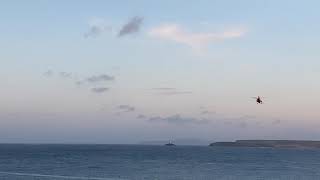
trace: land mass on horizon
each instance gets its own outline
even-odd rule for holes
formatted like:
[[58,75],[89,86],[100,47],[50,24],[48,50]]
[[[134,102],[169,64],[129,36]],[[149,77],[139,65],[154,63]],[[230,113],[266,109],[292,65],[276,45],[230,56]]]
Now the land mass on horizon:
[[281,148],[320,148],[320,141],[297,140],[296,140],[237,140],[233,142],[215,142],[210,144],[209,146],[222,147],[262,147]]

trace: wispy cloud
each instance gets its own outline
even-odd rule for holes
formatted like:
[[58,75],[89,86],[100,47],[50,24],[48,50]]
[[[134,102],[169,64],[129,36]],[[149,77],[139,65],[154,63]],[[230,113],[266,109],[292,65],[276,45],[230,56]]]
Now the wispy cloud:
[[241,128],[246,128],[250,126],[253,127],[260,127],[272,125],[272,126],[276,126],[282,123],[282,120],[276,118],[270,117],[259,117],[255,115],[242,115],[230,117],[224,117],[220,115],[220,118],[219,116],[215,116],[212,118],[218,119],[226,124],[230,125],[232,124],[237,126]]
[[272,122],[273,125],[277,125],[281,123],[281,120],[279,119],[274,119]]
[[199,119],[191,117],[183,117],[179,114],[175,114],[177,115],[174,115],[166,117],[162,117],[158,116],[154,117],[151,117],[147,120],[150,122],[163,122],[175,124],[205,124],[210,122],[206,119]]
[[145,115],[141,114],[140,114],[136,117],[139,119],[143,119],[147,118]]
[[70,72],[63,72],[65,71],[59,72],[55,72],[51,70],[49,70],[43,73],[43,75],[47,77],[55,76],[53,75],[59,76],[63,78],[72,78],[72,75],[74,75]]
[[96,18],[92,19],[89,23],[89,29],[84,35],[85,38],[92,37],[96,37],[102,34],[104,32],[113,30],[112,29],[112,27],[107,25],[106,25],[104,20],[100,18]]
[[252,115],[241,115],[230,117],[224,117],[220,115],[217,115],[216,119],[220,119],[222,121],[226,124],[232,125],[230,124],[232,124],[237,126],[241,128],[245,128],[250,124],[256,124],[256,125],[260,123],[257,118],[256,116]]
[[249,124],[245,121],[240,121],[238,124],[238,126],[242,128],[246,128],[248,125]]
[[135,111],[135,107],[128,105],[120,105],[116,108],[122,111],[120,112],[131,112]]
[[47,77],[50,77],[54,74],[52,70],[49,70],[43,73],[43,75]]
[[112,76],[106,74],[103,74],[99,75],[95,75],[87,78],[86,81],[92,83],[107,81],[113,81],[115,78]]
[[176,90],[176,88],[165,87],[162,87],[158,88],[151,88],[154,90]]
[[215,114],[217,112],[214,111],[204,110],[200,112],[200,114],[205,115],[211,114]]
[[96,88],[91,88],[91,91],[95,93],[103,93],[109,90],[109,88],[103,87],[94,87]]
[[216,111],[212,110],[212,108],[209,108],[204,106],[200,106],[199,108],[200,110],[200,114],[203,115],[211,115],[216,114]]
[[198,116],[196,117],[184,116],[180,114],[179,113],[174,115],[168,116],[152,116],[140,115],[136,117],[140,119],[145,119],[149,122],[155,123],[156,122],[161,123],[177,124],[175,125],[182,124],[180,125],[187,124],[214,124],[220,126],[232,126],[238,128],[257,128],[270,125],[276,125],[281,123],[282,122],[278,119],[269,118],[263,117],[265,118],[254,116],[256,115],[244,115],[226,116],[225,114],[221,114],[204,110],[204,111],[200,113],[208,116],[204,117]]
[[72,77],[72,73],[66,72],[60,72],[59,75],[63,78],[71,78]]
[[73,81],[75,84],[80,86],[83,85],[87,85],[89,89],[92,93],[103,93],[111,89],[108,87],[104,87],[105,85],[101,84],[105,82],[114,81],[116,77],[105,74],[100,74],[87,77],[82,79],[83,80],[78,80],[74,73],[68,72],[63,71],[55,73],[52,70],[51,70],[44,72],[43,75],[47,77],[52,76],[55,74],[56,74],[57,77],[60,77],[64,79]]
[[175,88],[170,88],[164,87],[166,88],[154,88],[151,90],[155,91],[156,94],[163,95],[175,95],[188,94],[192,94],[192,91],[184,91],[178,90]]
[[118,34],[118,37],[122,37],[122,36],[134,33],[137,33],[140,29],[141,26],[143,22],[143,17],[136,16],[136,17],[131,18],[120,30]]
[[179,25],[177,24],[165,24],[167,25],[163,25],[156,27],[152,28],[149,32],[149,36],[157,38],[172,41],[179,43],[184,44],[193,48],[198,49],[205,47],[210,43],[227,39],[237,38],[241,37],[245,35],[246,31],[244,28],[226,30],[221,32],[215,33],[217,32],[191,32],[187,30],[186,30]]
[[167,92],[160,92],[157,94],[164,95],[177,95],[188,94],[192,94],[192,92],[190,91],[169,91]]
[[110,75],[104,74],[98,74],[100,75],[95,75],[91,76],[79,81],[76,81],[77,86],[78,85],[81,85],[85,83],[89,83],[92,84],[104,82],[114,81],[115,79],[115,77]]
[[[81,81],[77,81],[76,83],[77,85],[81,85],[87,83],[90,87],[91,85],[95,85],[99,84],[102,85],[102,83],[113,81],[116,79],[114,78],[116,77],[105,74],[101,74],[99,75],[95,75],[88,77]],[[96,93],[103,93],[108,91],[111,89],[108,87],[92,87],[91,90],[91,92]]]

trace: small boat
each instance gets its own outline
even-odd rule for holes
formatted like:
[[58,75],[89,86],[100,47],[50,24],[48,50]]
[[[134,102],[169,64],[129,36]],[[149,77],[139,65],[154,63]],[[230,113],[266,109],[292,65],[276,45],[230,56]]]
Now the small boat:
[[165,144],[165,146],[177,146],[170,141],[169,143]]

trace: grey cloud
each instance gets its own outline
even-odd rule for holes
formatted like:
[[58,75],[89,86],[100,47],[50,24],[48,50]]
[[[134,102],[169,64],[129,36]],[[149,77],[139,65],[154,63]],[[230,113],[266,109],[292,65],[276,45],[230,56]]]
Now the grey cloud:
[[88,77],[81,81],[77,81],[76,83],[77,85],[81,85],[87,82],[88,83],[97,83],[110,81],[114,81],[116,79],[114,78],[116,77],[105,74],[99,74],[101,75],[96,75]]
[[148,119],[151,122],[165,122],[175,124],[205,124],[210,122],[206,119],[200,119],[189,117],[182,117],[181,115],[177,114],[175,115],[174,115],[166,117],[162,117],[158,116],[156,117],[152,117]]
[[114,79],[114,77],[112,76],[110,76],[106,74],[100,74],[102,75],[92,76],[87,78],[86,80],[89,82],[96,83],[94,82],[107,81],[113,81]]
[[118,37],[121,37],[125,35],[135,33],[139,31],[140,29],[141,24],[142,26],[143,21],[143,17],[139,17],[138,16],[134,17],[127,22],[121,29],[118,34]]
[[128,105],[119,105],[118,108],[120,110],[123,112],[131,112],[135,111],[135,107]]
[[101,93],[105,92],[109,90],[109,88],[103,87],[97,87],[95,88],[91,88],[91,91],[95,93]]
[[113,76],[105,75],[107,74],[103,74],[99,75],[93,76],[87,78],[86,81],[89,82],[94,83],[104,81],[113,81],[115,78]]
[[97,21],[91,24],[88,31],[84,34],[84,37],[87,38],[92,37],[96,37],[102,34],[104,32],[113,30],[111,26],[105,26],[101,19],[100,21],[99,21]]

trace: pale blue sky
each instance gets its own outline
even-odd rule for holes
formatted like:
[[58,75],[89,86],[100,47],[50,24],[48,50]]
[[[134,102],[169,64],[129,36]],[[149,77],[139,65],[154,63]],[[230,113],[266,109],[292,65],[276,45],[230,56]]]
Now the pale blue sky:
[[[220,1],[205,0],[199,1],[169,0],[163,1],[62,1],[29,0],[31,1],[0,1],[0,60],[2,64],[0,68],[0,80],[2,85],[0,96],[0,142],[55,142],[78,143],[132,143],[148,140],[164,140],[180,138],[196,138],[210,140],[225,140],[261,138],[268,139],[319,139],[319,117],[320,67],[318,46],[320,45],[319,1],[278,1],[274,0]],[[265,97],[265,104],[257,105],[251,97],[259,95]],[[119,36],[120,30],[127,30],[123,36]]]

